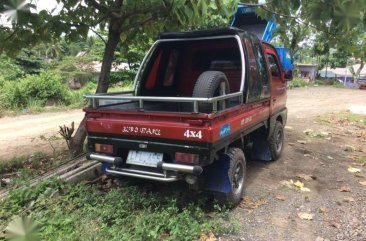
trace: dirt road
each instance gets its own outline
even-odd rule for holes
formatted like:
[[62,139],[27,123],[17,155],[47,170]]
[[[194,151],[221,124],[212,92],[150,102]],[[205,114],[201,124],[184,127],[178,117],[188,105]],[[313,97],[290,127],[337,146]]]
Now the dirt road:
[[[83,117],[83,112],[80,110],[74,110],[72,111],[53,113],[44,113],[36,115],[24,115],[16,117],[8,117],[0,118],[0,160],[5,160],[15,156],[27,155],[37,151],[50,151],[50,147],[48,143],[39,139],[40,135],[50,136],[57,133],[60,125],[70,125],[73,120],[77,126]],[[65,145],[63,141],[58,141],[56,145]]]

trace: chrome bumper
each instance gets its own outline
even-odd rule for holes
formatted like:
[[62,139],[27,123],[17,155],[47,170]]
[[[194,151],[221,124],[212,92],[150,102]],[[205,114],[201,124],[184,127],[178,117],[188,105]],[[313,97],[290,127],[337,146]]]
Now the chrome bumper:
[[87,154],[87,159],[94,160],[113,165],[114,166],[106,169],[106,173],[114,175],[126,176],[157,181],[166,182],[173,182],[179,180],[180,176],[178,175],[167,173],[168,171],[177,173],[182,173],[196,175],[196,176],[201,174],[203,170],[201,166],[194,166],[179,164],[171,163],[167,163],[161,162],[157,164],[157,170],[162,170],[163,173],[158,172],[141,170],[130,168],[120,168],[117,166],[122,166],[123,162],[122,158],[118,157],[114,157],[91,153]]

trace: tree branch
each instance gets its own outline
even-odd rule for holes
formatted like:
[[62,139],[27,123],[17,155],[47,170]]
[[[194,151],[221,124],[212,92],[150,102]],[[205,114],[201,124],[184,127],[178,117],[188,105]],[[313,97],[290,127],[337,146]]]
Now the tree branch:
[[105,45],[107,44],[107,41],[101,36],[103,35],[101,35],[96,31],[92,28],[89,28],[89,30],[90,30],[94,33],[102,40]]
[[155,16],[151,16],[147,18],[134,24],[124,27],[122,26],[119,31],[120,31],[120,33],[124,32],[131,29],[135,28],[139,26],[142,26],[151,21],[155,19]]

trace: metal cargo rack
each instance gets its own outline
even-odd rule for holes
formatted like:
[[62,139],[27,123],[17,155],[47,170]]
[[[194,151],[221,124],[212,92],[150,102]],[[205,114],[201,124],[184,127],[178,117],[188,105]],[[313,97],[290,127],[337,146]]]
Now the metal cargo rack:
[[241,92],[232,93],[210,98],[183,97],[169,97],[147,96],[134,96],[134,91],[128,91],[124,92],[108,93],[88,95],[84,95],[85,98],[89,100],[89,107],[93,108],[97,108],[103,105],[103,101],[114,100],[120,100],[125,102],[120,102],[121,104],[128,101],[133,102],[138,102],[138,111],[144,111],[144,102],[166,102],[189,103],[193,103],[193,113],[199,113],[199,103],[208,103],[212,104],[212,108],[213,112],[218,112],[218,102],[223,100],[227,100],[232,98],[239,97],[239,103],[243,103],[243,93]]

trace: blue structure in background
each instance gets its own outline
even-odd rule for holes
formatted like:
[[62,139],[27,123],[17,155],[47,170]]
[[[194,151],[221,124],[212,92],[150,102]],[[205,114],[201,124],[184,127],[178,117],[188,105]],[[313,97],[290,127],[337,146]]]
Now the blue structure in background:
[[[256,7],[244,5],[245,4],[239,4],[237,12],[234,16],[231,26],[239,28],[253,33],[263,40],[269,43],[273,37],[273,33],[277,26],[277,23],[273,19],[273,18],[268,21],[262,19],[255,13]],[[291,60],[284,47],[275,47],[280,58],[280,60],[285,71],[291,71],[295,68]]]

